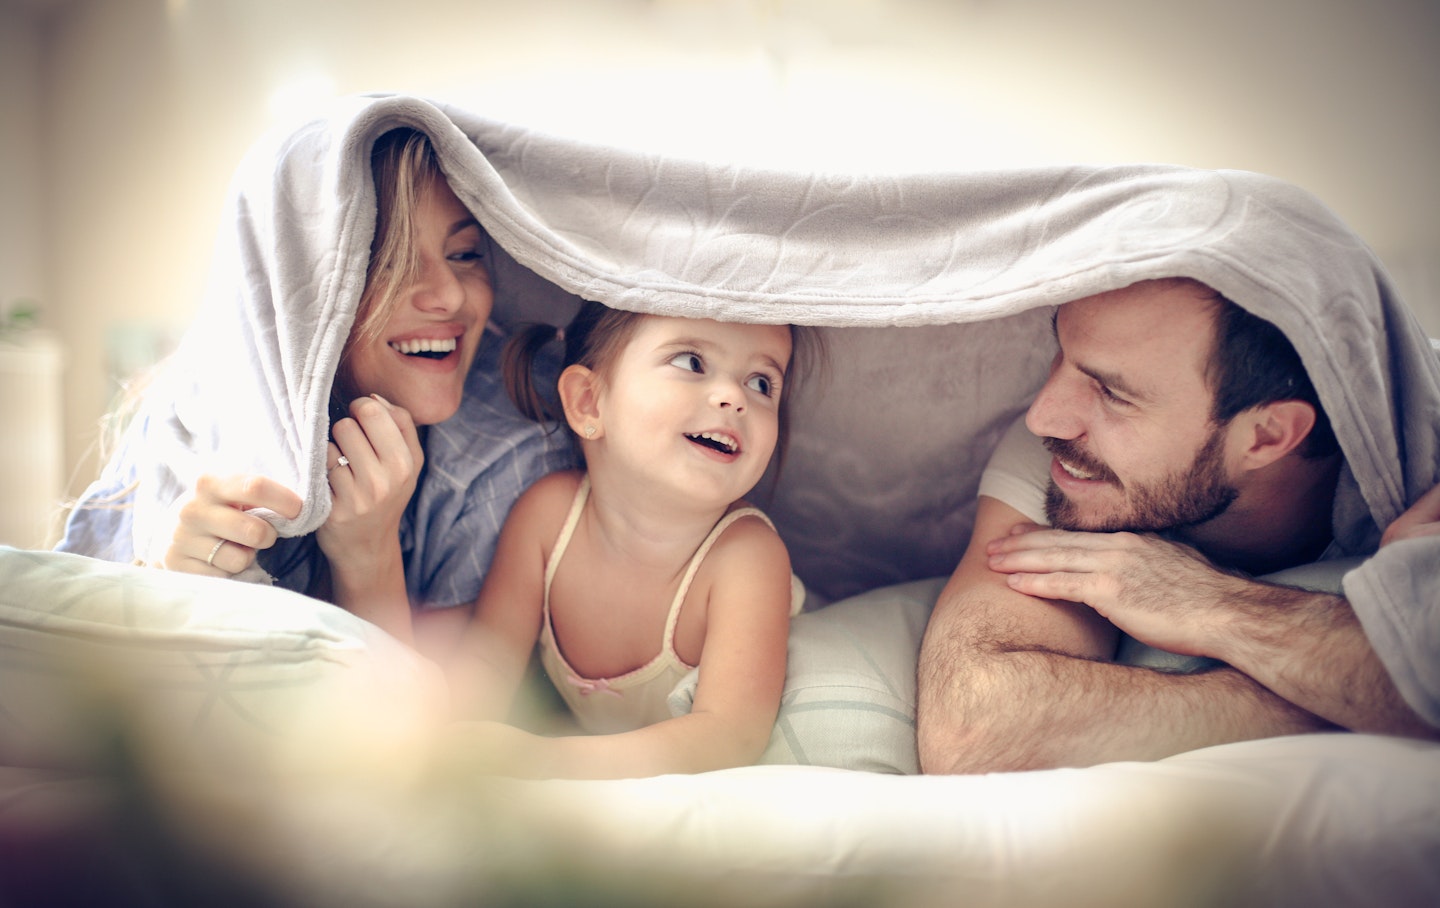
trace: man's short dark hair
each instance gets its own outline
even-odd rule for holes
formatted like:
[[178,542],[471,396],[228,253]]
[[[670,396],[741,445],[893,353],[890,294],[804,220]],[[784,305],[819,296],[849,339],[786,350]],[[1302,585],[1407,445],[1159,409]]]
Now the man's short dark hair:
[[1300,400],[1312,405],[1316,415],[1315,424],[1298,450],[1302,457],[1317,459],[1336,454],[1339,449],[1331,424],[1296,350],[1278,326],[1258,317],[1216,292],[1214,298],[1219,306],[1215,320],[1216,335],[1208,370],[1208,378],[1214,394],[1212,418],[1219,422],[1227,421],[1247,409],[1282,400]]

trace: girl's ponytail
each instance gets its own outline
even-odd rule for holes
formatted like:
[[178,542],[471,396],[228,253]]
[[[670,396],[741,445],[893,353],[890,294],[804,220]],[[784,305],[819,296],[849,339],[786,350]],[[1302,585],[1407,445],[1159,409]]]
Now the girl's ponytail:
[[536,354],[560,335],[560,329],[550,324],[540,323],[529,325],[517,331],[503,349],[501,369],[506,390],[512,402],[521,414],[536,422],[564,422],[564,414],[549,397],[536,387],[534,365]]
[[501,372],[508,394],[519,413],[535,421],[569,428],[554,385],[544,388],[536,386],[535,359],[543,348],[561,336],[565,342],[561,370],[573,365],[579,365],[603,373],[612,365],[645,315],[611,308],[597,302],[586,301],[564,330],[547,323],[530,324],[517,331],[507,343],[502,353]]

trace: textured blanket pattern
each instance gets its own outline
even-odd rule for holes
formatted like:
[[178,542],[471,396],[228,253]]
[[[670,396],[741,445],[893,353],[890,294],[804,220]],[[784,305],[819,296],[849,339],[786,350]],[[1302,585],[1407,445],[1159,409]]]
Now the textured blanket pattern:
[[[394,126],[416,126],[432,136],[451,184],[494,239],[498,321],[563,320],[583,298],[643,312],[821,326],[832,350],[828,380],[805,386],[794,401],[794,448],[766,506],[791,546],[798,573],[824,599],[950,571],[965,543],[979,470],[999,432],[1039,388],[1051,355],[1050,307],[1145,278],[1193,276],[1284,329],[1299,350],[1331,415],[1348,462],[1334,516],[1339,554],[1373,552],[1381,528],[1440,477],[1440,367],[1423,332],[1364,243],[1313,197],[1289,185],[1255,174],[1159,166],[1085,167],[903,176],[776,172],[668,158],[548,136],[422,99],[388,96],[344,99],[318,119],[266,138],[249,154],[235,181],[204,312],[182,349],[199,380],[223,375],[232,400],[190,398],[158,418],[174,425],[174,453],[149,479],[185,486],[188,458],[268,473],[300,490],[308,503],[297,521],[277,521],[285,533],[309,532],[328,514],[324,475],[325,397],[362,287],[375,216],[367,152],[376,137]],[[1440,722],[1440,680],[1432,676],[1440,614],[1439,539],[1410,546],[1356,570],[1349,586],[1356,608],[1411,703]],[[148,515],[136,514],[137,551],[147,551]],[[240,354],[242,336],[264,352],[257,361]],[[256,437],[273,441],[253,456]]]

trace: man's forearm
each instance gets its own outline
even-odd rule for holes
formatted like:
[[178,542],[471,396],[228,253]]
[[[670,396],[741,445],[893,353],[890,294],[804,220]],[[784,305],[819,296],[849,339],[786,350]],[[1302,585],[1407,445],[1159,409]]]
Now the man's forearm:
[[[933,647],[922,664],[918,729],[922,770],[928,773],[967,773],[1091,765],[1118,760],[1152,760],[1206,746],[1241,740],[1332,729],[1330,724],[1294,706],[1236,670],[1223,668],[1192,675],[1170,674],[1043,651],[955,650],[944,660],[939,646]],[[947,662],[952,671],[936,670]]]
[[1007,573],[1011,589],[1030,595],[1084,602],[1133,638],[1168,652],[1212,657],[1226,663],[1301,709],[1346,729],[1434,738],[1438,733],[1405,704],[1345,598],[1274,585],[1219,571],[1192,550],[1148,534],[1075,533],[1040,531],[991,542],[989,566]]
[[1423,721],[1403,700],[1375,652],[1348,602],[1340,596],[1254,582],[1233,601],[1232,619],[1218,624],[1207,648],[1215,656],[1256,679],[1279,696],[1342,727],[1355,731],[1437,738],[1440,732]]

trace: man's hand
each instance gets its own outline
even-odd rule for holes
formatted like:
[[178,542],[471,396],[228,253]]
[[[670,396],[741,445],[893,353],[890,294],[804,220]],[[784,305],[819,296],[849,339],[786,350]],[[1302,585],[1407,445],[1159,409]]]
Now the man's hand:
[[[1010,588],[1033,595],[1084,602],[1135,639],[1171,653],[1213,656],[1312,717],[1351,730],[1435,738],[1440,732],[1424,723],[1403,701],[1367,639],[1348,602],[1341,596],[1247,580],[1218,570],[1192,549],[1150,535],[1079,533],[1023,527],[987,546],[990,569],[1007,574]],[[1417,502],[1406,514],[1417,519],[1401,526],[1402,531],[1425,536],[1427,509]]]
[[1193,549],[1149,534],[1072,532],[1040,528],[1031,524],[987,544],[989,569],[1006,575],[1010,588],[1031,596],[1085,603],[1132,637],[1151,646],[1182,655],[1217,656],[1209,647],[1227,604],[1238,600],[1247,582],[1218,569]]

